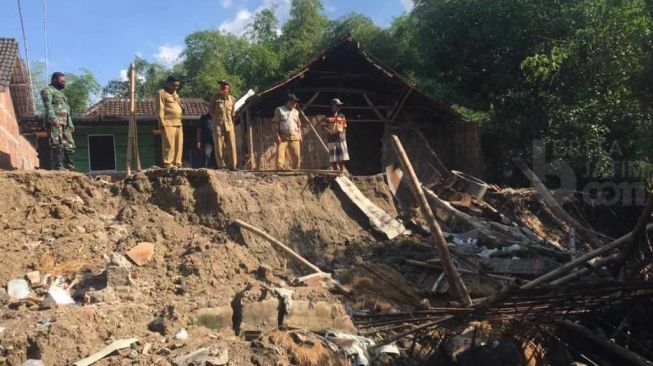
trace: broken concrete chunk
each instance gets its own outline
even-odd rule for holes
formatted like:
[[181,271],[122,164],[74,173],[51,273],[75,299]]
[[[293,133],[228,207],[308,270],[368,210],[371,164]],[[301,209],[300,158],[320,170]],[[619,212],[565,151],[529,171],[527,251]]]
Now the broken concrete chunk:
[[136,265],[141,266],[145,265],[146,263],[150,261],[153,256],[154,252],[154,243],[146,242],[142,242],[137,245],[129,250],[126,254],[127,257],[133,261]]
[[228,349],[226,348],[211,347],[209,348],[202,348],[187,355],[178,357],[173,360],[173,365],[178,366],[210,366],[214,365],[216,366],[225,365],[229,362]]
[[27,281],[23,279],[15,279],[8,282],[7,288],[7,292],[11,300],[20,300],[29,297],[30,293],[29,285]]
[[128,286],[131,284],[130,273],[129,269],[125,267],[119,266],[111,265],[107,267],[106,275],[107,277],[107,286],[114,287],[124,286]]
[[199,324],[205,327],[213,330],[232,329],[233,310],[231,306],[223,306],[219,307],[205,308],[197,311],[195,315]]
[[109,260],[109,265],[119,266],[120,267],[124,267],[128,269],[131,269],[133,265],[129,261],[126,257],[119,253],[113,252]]
[[313,302],[308,300],[294,300],[292,310],[284,316],[283,324],[289,328],[304,329],[315,332],[327,329],[339,330],[347,332],[355,332],[356,328],[342,305],[338,303],[331,303],[324,301]]
[[32,286],[35,285],[39,284],[41,280],[41,276],[40,271],[34,271],[26,273],[25,277],[29,282]]

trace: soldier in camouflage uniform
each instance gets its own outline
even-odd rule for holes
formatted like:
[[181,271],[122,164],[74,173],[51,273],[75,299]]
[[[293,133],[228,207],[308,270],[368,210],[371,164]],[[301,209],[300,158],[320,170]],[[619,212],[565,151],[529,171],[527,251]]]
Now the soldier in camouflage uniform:
[[70,109],[67,98],[62,91],[64,89],[66,81],[64,73],[56,72],[52,74],[50,85],[41,91],[41,95],[45,110],[45,124],[46,128],[49,132],[49,141],[51,152],[51,169],[63,169],[74,170],[74,165],[75,143],[73,139],[74,126],[70,113]]

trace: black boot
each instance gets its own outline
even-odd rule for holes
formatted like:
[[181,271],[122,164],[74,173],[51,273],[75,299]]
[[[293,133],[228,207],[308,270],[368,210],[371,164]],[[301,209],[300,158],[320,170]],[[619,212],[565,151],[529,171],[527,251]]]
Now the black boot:
[[75,150],[73,149],[65,149],[64,152],[64,165],[65,169],[72,171],[74,170],[74,158]]
[[51,170],[62,170],[63,168],[63,150],[60,148],[54,147],[52,148],[51,149]]

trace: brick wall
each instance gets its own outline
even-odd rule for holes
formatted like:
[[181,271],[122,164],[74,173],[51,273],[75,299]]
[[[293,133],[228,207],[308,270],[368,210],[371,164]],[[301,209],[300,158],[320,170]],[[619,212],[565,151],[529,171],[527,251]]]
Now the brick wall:
[[36,149],[31,145],[27,139],[20,135],[16,114],[13,105],[9,88],[5,88],[5,90],[0,92],[0,169],[17,169],[30,170],[40,166]]

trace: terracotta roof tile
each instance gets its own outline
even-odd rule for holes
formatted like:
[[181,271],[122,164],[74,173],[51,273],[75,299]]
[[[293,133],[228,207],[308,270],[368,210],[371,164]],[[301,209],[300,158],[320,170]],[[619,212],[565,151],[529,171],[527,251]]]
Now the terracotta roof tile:
[[[83,113],[83,116],[96,117],[129,117],[129,99],[109,97],[101,100],[92,106]],[[194,117],[198,117],[208,113],[208,103],[201,99],[197,98],[181,98],[182,106],[184,109],[184,116]],[[156,117],[156,102],[154,98],[147,98],[136,101],[136,117]]]
[[11,84],[11,80],[18,57],[18,44],[14,38],[4,38],[0,37],[0,91]]

